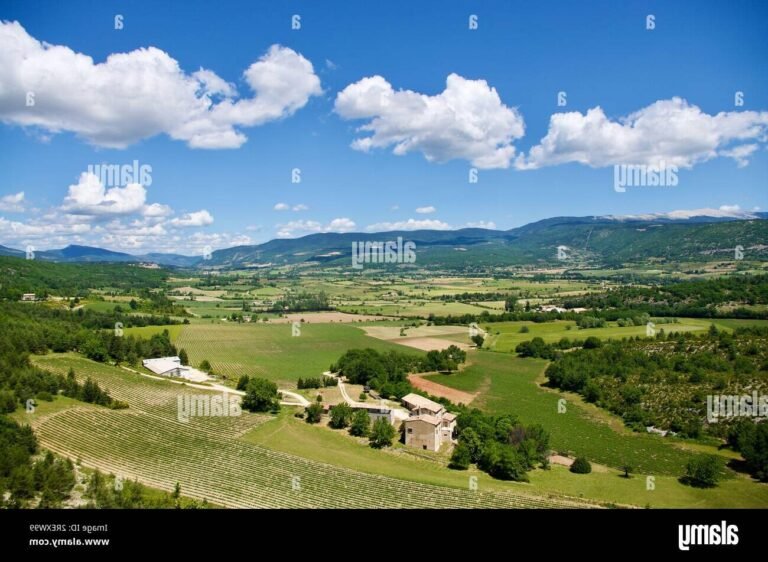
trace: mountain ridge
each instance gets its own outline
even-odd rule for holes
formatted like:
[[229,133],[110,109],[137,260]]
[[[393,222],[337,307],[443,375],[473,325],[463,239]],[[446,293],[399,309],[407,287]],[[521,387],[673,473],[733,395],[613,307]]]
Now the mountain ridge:
[[[149,262],[172,267],[215,267],[219,268],[262,267],[297,264],[342,265],[351,259],[352,243],[395,241],[399,238],[415,243],[418,261],[425,265],[451,266],[466,260],[468,251],[477,266],[496,266],[555,261],[558,247],[564,247],[565,255],[602,263],[636,259],[703,259],[739,246],[756,248],[757,256],[764,257],[768,240],[768,213],[751,213],[750,218],[699,216],[680,218],[637,216],[550,217],[507,230],[464,228],[452,230],[399,230],[378,232],[314,233],[299,238],[276,238],[260,244],[235,246],[214,251],[209,258],[158,252],[136,255],[90,246],[70,245],[60,249],[35,251],[36,259],[58,262]],[[0,255],[26,257],[24,251],[0,245]]]

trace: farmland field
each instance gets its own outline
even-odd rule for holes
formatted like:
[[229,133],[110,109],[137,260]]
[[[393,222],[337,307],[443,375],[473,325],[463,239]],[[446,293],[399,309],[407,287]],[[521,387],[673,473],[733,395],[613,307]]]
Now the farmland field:
[[[729,507],[734,505],[760,507],[768,506],[768,486],[757,484],[743,475],[734,473],[717,488],[709,490],[682,485],[677,479],[695,451],[721,455],[725,459],[731,458],[729,451],[721,451],[709,446],[693,446],[654,435],[634,433],[625,428],[621,420],[584,402],[576,395],[539,388],[546,362],[538,359],[523,359],[512,356],[483,351],[472,354],[470,366],[457,374],[427,376],[429,380],[463,391],[481,393],[471,405],[496,414],[514,413],[526,424],[539,423],[550,431],[553,450],[575,456],[584,456],[609,468],[606,473],[595,472],[582,481],[572,479],[573,475],[560,467],[553,467],[553,471],[535,471],[531,473],[531,481],[544,488],[604,501],[626,502],[638,505],[665,506]],[[620,466],[630,463],[638,474],[635,479],[620,478]],[[658,482],[652,495],[645,488],[645,476],[653,476]],[[566,412],[558,413],[559,399],[565,399]]]
[[495,486],[493,490],[468,490],[466,478],[449,480],[446,485],[436,485],[345,468],[267,448],[242,439],[247,432],[270,420],[267,416],[244,413],[241,417],[192,417],[187,424],[177,418],[176,401],[182,391],[178,386],[137,376],[121,369],[91,362],[70,354],[53,354],[35,358],[36,364],[62,374],[72,366],[81,380],[88,375],[108,389],[113,396],[130,404],[129,410],[113,410],[92,406],[76,406],[55,410],[31,421],[43,446],[65,456],[80,459],[83,465],[127,478],[135,478],[152,487],[170,492],[178,481],[187,496],[228,507],[459,507],[547,507],[584,505],[568,499],[524,492],[519,485]]
[[398,345],[367,336],[362,329],[348,324],[336,323],[323,324],[315,323],[301,324],[300,336],[292,337],[292,326],[285,324],[228,324],[192,324],[183,326],[175,342],[178,347],[186,349],[192,364],[198,364],[204,359],[208,359],[216,372],[235,379],[243,374],[255,375],[275,381],[293,383],[300,377],[317,376],[328,369],[347,349],[365,347],[381,350],[395,349],[413,353],[419,352]]
[[455,302],[447,303],[436,301],[405,300],[397,303],[378,303],[369,301],[358,304],[345,303],[338,307],[340,311],[367,314],[377,314],[393,316],[414,317],[426,317],[431,314],[438,315],[448,315],[479,314],[487,310],[491,312],[500,312],[500,311],[469,304]]
[[[527,322],[503,322],[487,324],[480,326],[490,332],[489,343],[485,345],[494,351],[505,352],[513,351],[518,344],[536,337],[540,337],[547,343],[557,342],[564,337],[571,339],[584,339],[593,336],[603,339],[611,338],[616,339],[640,336],[646,338],[646,326],[634,326],[620,327],[614,322],[609,322],[605,328],[595,328],[579,329],[574,321],[560,321],[541,323]],[[664,330],[666,332],[702,332],[707,330],[713,321],[704,319],[696,319],[680,318],[678,323],[656,324],[656,331]],[[528,328],[528,332],[520,332],[524,325]],[[729,327],[726,323],[722,327]]]
[[[598,417],[571,396],[541,388],[537,384],[548,362],[537,359],[523,359],[510,355],[482,351],[471,354],[471,365],[459,373],[450,375],[430,375],[429,380],[467,392],[481,392],[472,405],[496,414],[513,413],[526,423],[540,423],[551,432],[553,450],[583,455],[607,466],[618,467],[629,460],[640,473],[680,475],[691,454],[674,447],[658,436],[633,433],[617,424],[608,424],[605,417]],[[564,413],[558,413],[558,401],[561,397],[566,400]]]
[[176,325],[132,327],[124,328],[124,335],[131,335],[145,338],[149,338],[154,334],[162,333],[165,329],[168,331],[172,342],[175,341],[181,332],[183,325],[179,324],[174,324]]

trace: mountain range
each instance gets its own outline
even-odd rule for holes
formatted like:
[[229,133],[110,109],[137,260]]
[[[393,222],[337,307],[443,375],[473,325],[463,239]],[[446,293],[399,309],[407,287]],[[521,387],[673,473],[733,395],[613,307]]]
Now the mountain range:
[[[504,231],[478,228],[439,230],[394,231],[374,233],[319,233],[291,239],[274,239],[262,244],[231,247],[214,251],[209,257],[162,253],[136,255],[88,246],[71,245],[61,249],[35,252],[35,259],[58,262],[149,262],[172,267],[254,268],[286,265],[319,266],[350,266],[353,242],[387,242],[399,239],[415,243],[416,266],[458,268],[557,263],[563,259],[603,265],[614,265],[639,260],[703,261],[715,259],[732,260],[739,245],[746,259],[768,259],[768,213],[752,213],[749,217],[693,216],[682,219],[651,215],[632,217],[602,216],[549,218]],[[25,257],[25,251],[0,246],[0,255]]]

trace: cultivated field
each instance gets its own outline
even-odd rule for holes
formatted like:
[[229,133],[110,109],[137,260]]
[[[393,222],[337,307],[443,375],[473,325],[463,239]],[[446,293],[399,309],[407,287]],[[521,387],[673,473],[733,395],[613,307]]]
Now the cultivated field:
[[[583,455],[592,461],[610,467],[610,479],[593,473],[587,480],[596,481],[582,490],[579,483],[555,472],[533,471],[531,481],[567,493],[581,493],[585,497],[620,502],[637,502],[636,505],[718,507],[768,507],[768,485],[756,483],[746,476],[733,473],[715,489],[701,489],[682,485],[677,479],[684,471],[685,465],[694,453],[701,452],[721,455],[725,459],[731,459],[733,453],[702,445],[691,445],[683,441],[647,434],[634,433],[626,429],[619,418],[582,401],[578,395],[547,389],[540,386],[545,380],[542,374],[547,362],[539,359],[523,359],[500,353],[481,351],[470,353],[470,365],[458,373],[447,375],[440,374],[426,376],[427,380],[466,392],[479,393],[471,405],[496,414],[516,414],[525,424],[540,423],[550,432],[552,449],[572,456]],[[667,483],[664,487],[657,485],[652,495],[644,489],[646,475]],[[625,462],[633,466],[637,476],[629,481],[620,477],[620,468]],[[560,413],[557,402],[565,399],[565,412]]]
[[[609,322],[605,328],[595,328],[579,329],[574,321],[559,321],[542,323],[526,322],[508,322],[490,323],[480,326],[489,333],[488,341],[484,346],[495,351],[506,352],[513,351],[519,343],[540,337],[547,343],[557,342],[564,337],[571,339],[584,339],[593,336],[603,339],[617,339],[640,336],[646,338],[646,326],[634,326],[620,327],[614,322]],[[655,328],[658,332],[663,329],[666,333],[676,332],[701,332],[708,329],[713,321],[701,319],[680,318],[678,323],[657,324]],[[521,332],[523,326],[527,327],[528,332]]]
[[254,375],[287,384],[295,383],[299,377],[316,377],[326,370],[348,349],[369,347],[379,350],[397,349],[408,352],[408,348],[367,336],[361,329],[349,324],[339,323],[307,323],[300,325],[300,336],[292,336],[292,326],[284,324],[227,324],[193,324],[184,326],[174,344],[187,350],[191,363],[196,365],[204,359],[209,360],[215,372],[235,380],[242,374]]
[[80,379],[90,376],[108,389],[113,396],[130,404],[130,409],[117,411],[93,406],[78,406],[58,410],[49,415],[37,417],[32,423],[43,446],[69,458],[78,459],[86,466],[140,481],[155,488],[170,491],[179,482],[185,496],[210,501],[226,507],[368,508],[464,508],[565,507],[579,505],[577,501],[522,492],[520,486],[510,485],[508,490],[471,490],[455,481],[453,486],[440,486],[363,472],[266,448],[241,439],[244,432],[265,422],[266,417],[244,413],[242,417],[220,417],[192,418],[188,424],[177,420],[176,401],[180,391],[178,386],[133,375],[121,369],[91,362],[73,355],[63,354],[35,358],[38,365],[63,374],[72,366]]

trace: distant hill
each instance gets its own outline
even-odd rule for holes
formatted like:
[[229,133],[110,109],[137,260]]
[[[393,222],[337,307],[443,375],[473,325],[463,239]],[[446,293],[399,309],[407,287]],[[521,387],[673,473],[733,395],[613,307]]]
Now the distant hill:
[[648,220],[596,216],[591,217],[557,217],[539,221],[506,231],[481,229],[400,231],[377,233],[336,233],[316,234],[294,239],[276,239],[260,245],[237,247],[215,251],[206,265],[225,267],[253,267],[289,264],[345,265],[351,263],[352,242],[378,241],[385,242],[401,238],[416,244],[417,265],[452,268],[558,263],[557,248],[564,245],[567,258],[608,265],[637,260],[655,259],[678,261],[701,261],[721,258],[733,259],[736,245],[743,246],[747,258],[768,259],[768,223],[763,216],[745,221],[718,217],[696,217],[684,220],[663,218]]
[[[768,213],[751,213],[748,218],[697,216],[681,219],[659,216],[628,217],[606,216],[549,218],[505,231],[476,228],[440,230],[395,231],[375,233],[319,233],[291,239],[275,239],[262,244],[239,246],[214,251],[208,261],[199,256],[186,256],[177,254],[151,253],[139,256],[93,247],[72,245],[62,249],[35,252],[36,259],[60,262],[152,262],[165,266],[189,268],[199,266],[223,268],[254,268],[298,264],[308,267],[347,266],[351,263],[352,243],[395,241],[399,239],[415,242],[416,266],[466,270],[527,264],[536,265],[558,264],[558,247],[563,246],[568,260],[603,265],[613,265],[640,260],[701,261],[716,259],[733,260],[736,246],[742,246],[746,259],[768,259]],[[0,255],[25,257],[22,251],[0,245]]]
[[[70,245],[64,248],[52,250],[36,250],[33,255],[36,260],[66,263],[93,262],[116,263],[136,263],[143,262],[169,266],[184,267],[192,267],[203,259],[199,256],[187,256],[176,254],[152,253],[144,255],[134,255],[95,247],[78,245]],[[26,257],[26,252],[0,245],[0,256]]]
[[74,262],[132,262],[137,261],[137,258],[126,253],[118,252],[94,247],[75,245],[70,245],[62,249],[39,252],[41,259],[45,259],[53,261]]

